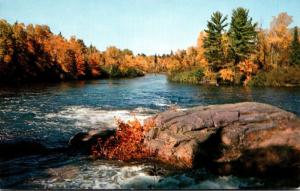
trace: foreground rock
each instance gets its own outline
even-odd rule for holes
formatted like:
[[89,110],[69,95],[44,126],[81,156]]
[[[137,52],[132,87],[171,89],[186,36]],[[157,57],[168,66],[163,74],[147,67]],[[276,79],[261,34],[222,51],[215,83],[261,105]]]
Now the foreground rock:
[[146,135],[145,143],[147,147],[156,152],[157,159],[166,163],[180,167],[189,168],[205,166],[218,173],[225,174],[232,174],[262,175],[278,173],[285,174],[284,171],[293,176],[300,176],[300,120],[293,114],[270,105],[251,102],[232,104],[216,105],[197,107],[183,111],[168,111],[157,115],[153,117],[155,127],[149,131]]

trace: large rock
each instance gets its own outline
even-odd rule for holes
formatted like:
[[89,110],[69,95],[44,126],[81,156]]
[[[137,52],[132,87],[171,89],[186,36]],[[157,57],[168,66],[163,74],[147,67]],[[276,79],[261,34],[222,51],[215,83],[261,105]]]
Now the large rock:
[[218,105],[204,106],[192,108],[187,110],[167,111],[153,117],[149,120],[154,120],[155,127],[149,131],[146,135],[145,143],[147,147],[156,153],[156,158],[161,161],[173,165],[184,168],[191,168],[201,166],[205,166],[221,174],[237,173],[246,174],[257,174],[264,175],[267,173],[280,173],[284,171],[291,173],[295,173],[299,178],[300,166],[300,121],[297,116],[291,113],[270,105],[260,103],[248,102],[242,103]]

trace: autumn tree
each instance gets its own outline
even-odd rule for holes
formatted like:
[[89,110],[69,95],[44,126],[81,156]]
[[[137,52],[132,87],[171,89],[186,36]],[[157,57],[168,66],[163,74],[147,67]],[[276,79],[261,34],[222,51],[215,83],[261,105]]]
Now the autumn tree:
[[227,20],[227,16],[223,17],[223,16],[220,12],[216,12],[212,14],[210,21],[209,20],[207,24],[207,28],[205,31],[208,35],[204,37],[204,41],[203,46],[205,50],[204,54],[208,62],[211,69],[211,70],[215,71],[219,71],[225,61],[224,48],[222,42],[222,35],[227,25],[226,20]]
[[86,64],[87,62],[89,66],[87,69],[91,71],[87,71],[86,74],[91,75],[88,77],[93,78],[99,78],[100,76],[107,77],[107,74],[103,73],[101,66],[105,65],[104,64],[104,59],[103,54],[100,53],[95,46],[90,45],[87,49],[86,60],[87,58]]
[[268,61],[269,51],[269,45],[267,37],[267,31],[260,28],[258,32],[257,45],[256,50],[255,59],[258,64],[259,67],[264,70],[270,70],[271,68]]
[[14,73],[15,67],[12,62],[12,60],[14,52],[15,39],[13,37],[13,33],[12,28],[9,23],[8,23],[4,20],[0,20],[0,78],[2,79],[9,78]]
[[197,54],[196,58],[197,62],[199,65],[198,67],[204,68],[208,68],[208,63],[205,56],[205,50],[203,46],[204,42],[203,42],[206,35],[208,35],[204,32],[200,32],[197,40],[197,45],[196,50],[197,48]]
[[229,32],[230,51],[231,59],[232,59],[235,66],[240,62],[245,60],[249,58],[250,54],[254,52],[255,50],[257,39],[257,33],[255,29],[257,25],[257,23],[253,23],[251,18],[249,16],[249,10],[242,8],[238,8],[234,10],[233,9],[231,20]]
[[270,48],[269,53],[270,51],[270,56],[269,61],[273,68],[278,66],[287,65],[289,62],[289,51],[288,51],[292,37],[288,27],[291,23],[293,18],[286,13],[280,13],[277,17],[273,17],[268,35],[268,41]]
[[[36,79],[47,81],[49,80],[52,81],[60,80],[60,76],[61,68],[57,63],[56,59],[51,55],[50,49],[51,45],[51,41],[54,35],[51,31],[49,27],[45,25],[36,25],[34,26],[30,24],[26,27],[27,37],[27,41],[29,48],[30,46],[28,55],[30,61],[24,69],[29,72],[20,72],[19,76],[24,75],[24,79],[32,81]],[[26,76],[25,77],[26,73],[30,76]]]
[[26,41],[27,41],[27,33],[25,30],[24,24],[15,22],[12,27],[13,35],[15,41],[14,54],[14,62],[19,65],[22,66],[26,67],[29,61]]
[[117,65],[121,64],[122,56],[123,56],[121,50],[117,48],[114,46],[109,46],[111,47],[107,47],[107,49],[106,49],[104,54],[105,58],[105,65]]
[[300,66],[300,46],[298,33],[298,29],[296,26],[294,29],[293,37],[293,41],[292,39],[290,50],[291,48],[290,53],[290,64],[295,65],[296,65]]
[[[86,56],[87,48],[83,41],[80,39],[76,39],[76,37],[72,36],[69,41],[69,44],[70,48],[74,53],[77,72],[75,75],[79,78],[83,78],[85,77],[87,72],[90,70],[88,65],[86,63]],[[74,68],[74,66],[71,67]]]

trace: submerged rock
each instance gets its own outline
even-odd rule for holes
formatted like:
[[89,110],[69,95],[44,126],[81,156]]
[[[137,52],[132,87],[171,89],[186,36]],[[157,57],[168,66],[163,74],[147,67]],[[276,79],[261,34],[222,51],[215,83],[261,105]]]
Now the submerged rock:
[[69,166],[64,166],[55,168],[51,168],[47,169],[47,174],[49,174],[52,180],[53,179],[60,181],[66,180],[70,180],[76,177],[80,172],[80,170],[78,166],[72,165],[67,165]]
[[161,161],[173,165],[184,168],[192,168],[201,166],[205,166],[220,174],[231,174],[262,175],[287,172],[291,175],[300,177],[300,120],[294,114],[270,105],[266,104],[251,102],[246,102],[242,103],[218,105],[204,106],[192,108],[184,111],[168,111],[158,114],[149,120],[154,120],[155,127],[148,132],[144,142],[147,147],[156,153],[156,158]]
[[74,149],[79,150],[84,153],[89,154],[89,153],[91,150],[92,146],[96,145],[99,138],[100,138],[104,141],[108,138],[115,134],[115,129],[103,129],[101,130],[92,130],[88,132],[80,132],[70,138],[69,142],[69,146]]

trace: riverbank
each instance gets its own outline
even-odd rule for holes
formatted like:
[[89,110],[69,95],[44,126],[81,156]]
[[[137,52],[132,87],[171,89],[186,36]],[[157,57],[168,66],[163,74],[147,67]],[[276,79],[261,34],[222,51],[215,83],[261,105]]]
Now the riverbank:
[[204,71],[203,69],[196,69],[188,71],[180,71],[168,73],[168,80],[172,82],[183,83],[188,84],[211,85],[215,85],[219,86],[220,85],[231,86],[235,85],[254,87],[293,87],[300,86],[300,67],[294,66],[289,66],[287,67],[278,67],[269,71],[261,71],[253,75],[247,77],[245,73],[239,72],[235,74],[231,71],[222,71],[217,73]]
[[72,81],[84,81],[95,80],[116,79],[120,79],[133,78],[142,77],[146,75],[146,73],[141,70],[131,67],[121,69],[118,67],[100,67],[99,71],[96,74],[76,77],[77,76],[71,76],[66,73],[62,71],[54,78],[48,78],[47,75],[43,77],[43,74],[29,77],[16,78],[12,79],[8,77],[1,79],[0,77],[0,86],[16,85],[22,85],[38,83],[56,83]]

